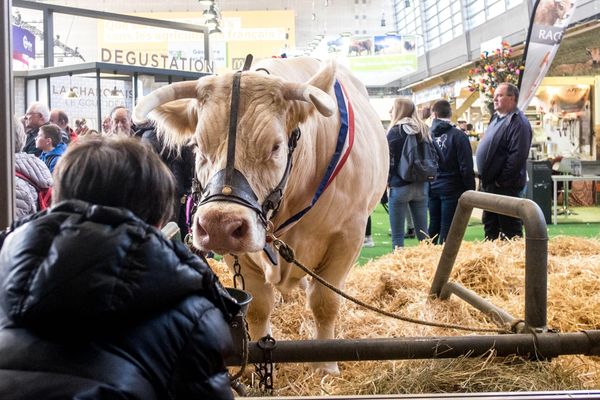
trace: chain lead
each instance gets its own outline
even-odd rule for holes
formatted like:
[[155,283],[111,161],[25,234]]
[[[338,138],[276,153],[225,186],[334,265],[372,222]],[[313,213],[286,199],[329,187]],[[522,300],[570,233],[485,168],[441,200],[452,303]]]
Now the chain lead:
[[257,343],[258,347],[263,350],[263,362],[259,363],[255,365],[256,372],[260,379],[259,382],[259,386],[270,392],[271,396],[273,392],[273,370],[272,351],[276,346],[276,340],[268,334],[266,336],[260,339]]
[[234,288],[238,288],[238,278],[240,282],[242,291],[243,290],[245,290],[245,283],[243,275],[241,273],[241,266],[239,262],[239,259],[237,255],[233,255],[234,260],[233,269],[234,269],[233,282]]

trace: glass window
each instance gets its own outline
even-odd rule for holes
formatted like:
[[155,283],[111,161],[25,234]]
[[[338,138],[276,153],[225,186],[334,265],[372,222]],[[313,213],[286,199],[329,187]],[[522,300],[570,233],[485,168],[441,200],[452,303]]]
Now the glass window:
[[[427,45],[428,49],[433,49],[457,36],[454,30],[454,26],[462,24],[462,16],[460,10],[460,2],[449,0],[424,0],[422,6],[424,17],[424,28],[427,33]],[[462,34],[462,29],[458,29],[458,35]]]
[[442,21],[450,19],[451,15],[450,8],[446,8],[441,10],[440,10],[438,14],[438,18],[441,22]]
[[523,0],[506,0],[506,8],[507,10],[516,6],[522,3]]
[[485,13],[483,10],[478,13],[469,17],[468,24],[469,28],[471,28],[471,29],[484,23],[486,19],[485,17]]
[[487,14],[487,18],[488,20],[497,16],[501,14],[505,11],[505,1],[503,0],[498,0],[494,2],[490,1],[489,0],[487,7],[486,6]]

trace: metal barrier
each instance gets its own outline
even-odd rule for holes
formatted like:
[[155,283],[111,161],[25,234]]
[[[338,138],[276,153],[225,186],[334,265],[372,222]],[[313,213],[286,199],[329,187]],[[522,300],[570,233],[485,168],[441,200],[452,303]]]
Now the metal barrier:
[[[510,324],[514,331],[521,332],[530,330],[534,332],[547,332],[547,245],[548,241],[547,228],[544,216],[538,205],[531,200],[473,191],[467,191],[460,198],[438,265],[431,287],[430,296],[446,299],[453,293],[475,307],[491,316],[501,324]],[[472,211],[474,207],[522,219],[525,229],[525,319],[524,324],[519,324],[518,320],[505,311],[489,303],[473,292],[456,283],[449,282],[449,278],[464,236]]]
[[[516,334],[391,338],[369,339],[293,340],[272,342],[267,354],[261,341],[246,343],[244,325],[241,321],[234,321],[235,352],[225,361],[228,366],[237,366],[247,363],[254,364],[268,362],[277,363],[300,362],[356,361],[468,357],[479,357],[493,350],[497,356],[519,355],[534,359],[548,359],[561,355],[575,354],[600,355],[600,330],[566,333],[549,332],[546,326],[547,254],[547,235],[544,217],[539,207],[532,201],[518,198],[468,191],[461,196],[438,266],[430,292],[431,296],[443,298],[455,294],[492,316],[498,323],[511,325]],[[525,319],[524,323],[465,288],[448,280],[465,232],[469,218],[474,207],[521,218],[525,224],[526,238]]]
[[[303,362],[358,361],[440,358],[455,358],[460,356],[479,357],[494,349],[496,356],[520,355],[532,359],[548,359],[561,355],[577,354],[600,355],[600,330],[569,333],[554,333],[463,336],[362,339],[304,340],[277,341],[269,356],[274,363]],[[264,362],[264,350],[255,342],[249,342],[247,363],[257,363]],[[238,366],[245,360],[240,349],[226,361],[228,366]]]

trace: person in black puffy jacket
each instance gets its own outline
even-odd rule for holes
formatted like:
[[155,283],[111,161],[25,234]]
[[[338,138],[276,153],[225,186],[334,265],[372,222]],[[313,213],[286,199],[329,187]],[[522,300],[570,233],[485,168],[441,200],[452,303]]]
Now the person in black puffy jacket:
[[19,399],[232,399],[233,395],[224,361],[233,348],[228,322],[239,310],[237,303],[229,296],[205,261],[190,252],[182,243],[167,240],[157,228],[166,221],[165,210],[173,210],[173,177],[151,149],[130,138],[107,139],[98,137],[81,139],[71,146],[56,169],[52,208],[14,223],[0,238],[0,398],[4,400]]

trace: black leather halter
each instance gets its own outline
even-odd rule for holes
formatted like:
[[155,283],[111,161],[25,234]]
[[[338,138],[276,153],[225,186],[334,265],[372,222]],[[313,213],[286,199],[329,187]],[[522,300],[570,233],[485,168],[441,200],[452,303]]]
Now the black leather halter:
[[[257,197],[243,173],[235,168],[235,155],[239,102],[242,72],[249,69],[253,56],[248,55],[242,71],[238,71],[234,74],[232,86],[227,151],[226,167],[218,172],[210,178],[201,194],[199,202],[194,198],[194,212],[197,207],[214,201],[233,202],[255,210],[268,233],[273,233],[273,227],[268,223],[277,211],[281,202],[284,189],[292,167],[292,156],[300,136],[299,127],[293,130],[288,141],[288,151],[286,168],[280,181],[260,205]],[[276,259],[271,248],[266,245],[265,250],[272,262],[276,265]],[[198,196],[199,185],[195,185],[194,192]]]

